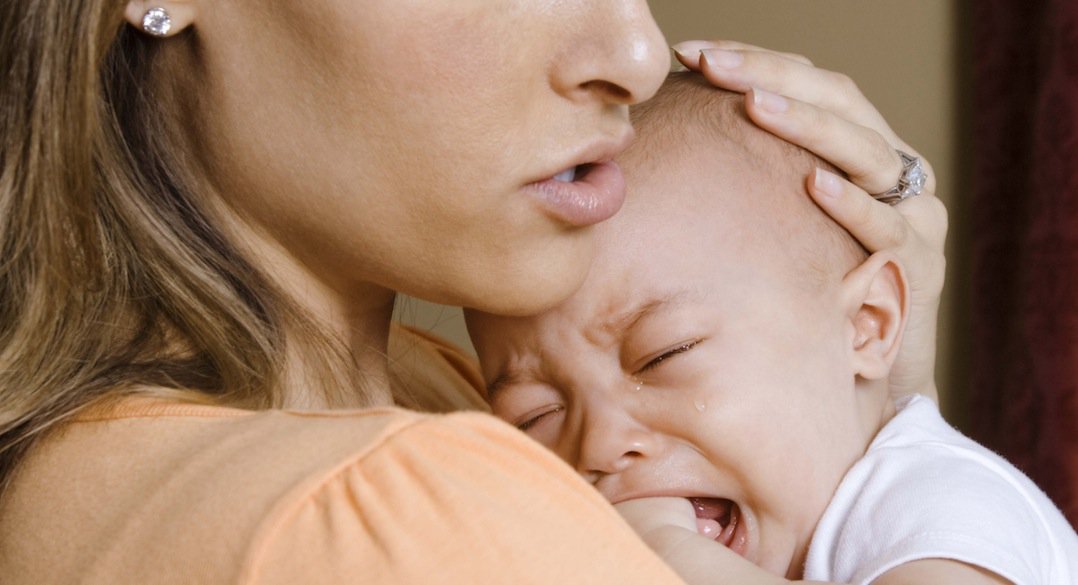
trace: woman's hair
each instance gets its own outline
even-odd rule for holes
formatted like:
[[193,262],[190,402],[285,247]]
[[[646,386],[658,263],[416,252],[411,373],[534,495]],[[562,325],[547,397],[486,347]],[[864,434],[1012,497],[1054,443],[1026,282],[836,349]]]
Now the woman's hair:
[[[16,0],[0,3],[0,491],[9,483],[14,467],[41,434],[101,398],[137,392],[180,392],[192,399],[257,407],[280,405],[286,325],[310,323],[244,259],[209,220],[206,206],[196,197],[176,119],[179,106],[158,80],[165,63],[159,42],[126,25],[120,0]],[[195,42],[190,31],[169,43]]]

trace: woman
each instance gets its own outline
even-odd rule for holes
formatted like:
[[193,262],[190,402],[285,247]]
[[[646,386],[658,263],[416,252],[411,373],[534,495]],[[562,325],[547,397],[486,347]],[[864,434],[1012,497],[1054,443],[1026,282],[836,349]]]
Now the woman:
[[[531,313],[562,300],[579,285],[590,261],[590,226],[616,213],[625,191],[613,158],[631,138],[625,109],[653,94],[668,67],[665,44],[642,0],[284,2],[40,0],[5,3],[0,10],[0,172],[3,266],[0,288],[0,418],[3,494],[0,504],[0,569],[6,582],[348,582],[677,582],[675,578],[574,473],[511,430],[479,413],[434,417],[393,409],[385,353],[395,291],[506,314]],[[811,187],[821,204],[871,248],[894,247],[915,268],[919,351],[901,358],[910,387],[929,387],[944,219],[939,202],[924,196],[898,206],[922,233],[863,193],[885,191],[899,175],[901,142],[850,84],[799,59],[742,45],[681,45],[682,58],[718,84],[737,89],[766,88],[804,101],[755,90],[746,106],[760,125],[813,149],[851,173],[852,182]]]

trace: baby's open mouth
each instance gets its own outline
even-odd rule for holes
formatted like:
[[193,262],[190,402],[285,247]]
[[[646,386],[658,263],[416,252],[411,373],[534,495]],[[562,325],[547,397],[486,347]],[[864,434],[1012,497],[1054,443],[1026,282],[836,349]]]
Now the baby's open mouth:
[[744,530],[739,533],[739,527],[741,523],[741,511],[737,504],[730,500],[721,498],[703,498],[696,497],[688,499],[693,505],[697,521],[697,526],[699,533],[739,552],[744,548]]

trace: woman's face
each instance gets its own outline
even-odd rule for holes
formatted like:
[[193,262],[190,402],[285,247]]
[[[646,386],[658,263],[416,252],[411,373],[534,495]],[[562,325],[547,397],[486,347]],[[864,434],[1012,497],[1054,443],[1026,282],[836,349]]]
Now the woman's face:
[[184,67],[196,72],[182,92],[196,135],[190,137],[212,185],[261,248],[293,265],[281,269],[309,275],[342,299],[354,296],[369,282],[444,303],[461,304],[501,313],[530,313],[564,298],[580,284],[592,258],[591,225],[617,212],[625,193],[619,170],[607,163],[631,138],[626,106],[652,96],[669,66],[668,49],[643,0],[354,0],[196,2],[195,36]]

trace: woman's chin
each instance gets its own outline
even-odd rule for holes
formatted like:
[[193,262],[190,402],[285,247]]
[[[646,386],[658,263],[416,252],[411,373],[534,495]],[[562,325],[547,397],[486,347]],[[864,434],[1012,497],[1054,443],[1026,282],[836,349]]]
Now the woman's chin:
[[568,258],[554,266],[546,267],[526,267],[531,269],[514,270],[509,273],[504,273],[479,284],[478,289],[457,304],[486,313],[514,317],[535,315],[553,307],[567,299],[580,288],[589,270],[591,254],[582,252],[579,256]]
[[568,275],[560,281],[546,281],[539,279],[530,281],[522,288],[500,286],[501,294],[495,295],[483,295],[464,306],[487,313],[504,316],[515,317],[531,316],[552,308],[571,296],[580,286],[582,278],[573,278]]

